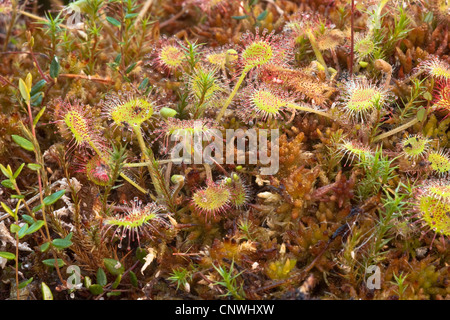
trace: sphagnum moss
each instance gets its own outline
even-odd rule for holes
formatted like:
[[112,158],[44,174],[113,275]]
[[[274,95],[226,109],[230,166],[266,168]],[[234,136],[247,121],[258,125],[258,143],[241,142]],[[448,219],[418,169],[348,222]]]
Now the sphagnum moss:
[[[75,299],[179,299],[286,299],[448,299],[449,200],[449,97],[448,0],[367,2],[307,0],[300,4],[294,1],[108,1],[75,2],[63,10],[54,3],[46,14],[13,1],[0,4],[5,34],[0,40],[4,49],[0,57],[0,98],[2,109],[0,135],[1,191],[0,233],[7,236],[0,252],[0,297]],[[210,144],[231,129],[243,129],[245,143],[243,163],[222,163],[210,156],[236,152],[236,146],[222,150]],[[245,130],[278,129],[281,137],[253,153]],[[250,156],[261,156],[266,151],[279,161],[279,173],[262,175],[262,160],[249,164]],[[210,163],[179,163],[170,158],[175,147],[183,147],[187,157],[209,155]],[[381,268],[380,290],[365,290],[368,265],[375,265]],[[84,285],[67,290],[70,281],[62,270],[70,265],[80,267]],[[131,201],[140,190],[142,202]],[[33,251],[18,250],[28,244]],[[79,6],[81,22],[74,11]],[[115,181],[122,174],[124,184]]]

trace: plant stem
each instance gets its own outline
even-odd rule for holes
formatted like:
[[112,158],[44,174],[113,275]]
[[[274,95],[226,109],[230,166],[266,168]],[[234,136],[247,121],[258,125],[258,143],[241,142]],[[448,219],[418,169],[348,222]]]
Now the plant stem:
[[[44,167],[44,163],[37,138],[35,130],[35,126],[32,113],[31,106],[31,102],[27,100],[27,106],[30,124],[32,131],[34,150],[36,160],[41,167],[41,169],[37,170],[39,193],[40,202],[42,206],[42,215],[46,232],[47,240],[50,244],[52,239],[49,230],[48,223],[46,218],[45,205],[43,200],[43,196],[44,192],[43,190],[41,174],[41,170],[43,170],[44,176],[45,185],[47,186],[47,179],[45,175]],[[59,278],[62,284],[65,284],[65,282],[61,275],[56,253],[54,249],[51,250],[55,263],[55,268],[57,272]]]
[[[19,246],[19,235],[17,231],[16,236],[16,255],[15,260],[16,266],[15,270],[16,282],[17,296],[17,300],[20,300],[20,296],[19,281],[18,270],[19,266],[18,264]],[[16,222],[17,224],[17,221]]]
[[353,78],[353,72],[354,54],[354,0],[352,0],[351,3],[351,35],[350,60],[350,77]]
[[225,103],[217,116],[216,121],[217,122],[219,122],[223,116],[226,110],[231,103],[238,90],[241,85],[243,81],[250,69],[244,68],[244,69],[233,90],[227,99]]
[[162,187],[157,179],[154,166],[153,167],[154,159],[153,154],[149,152],[148,153],[148,148],[146,146],[142,135],[140,126],[136,126],[133,130],[137,137],[140,148],[143,154],[143,157],[145,161],[150,163],[147,166],[148,169],[152,180],[152,182],[158,195],[162,195]]
[[408,128],[414,125],[420,121],[416,118],[414,118],[414,119],[405,124],[394,129],[377,136],[377,137],[374,138],[373,142],[375,142],[390,136],[407,129]]
[[[148,162],[130,163],[126,163],[122,166],[124,167],[129,168],[141,167],[149,165],[153,163],[149,161]],[[179,158],[175,159],[159,160],[155,161],[159,164],[163,164],[170,163],[174,161],[178,161],[182,160],[182,158]]]
[[310,42],[316,57],[319,62],[324,68],[325,73],[327,77],[328,79],[329,77],[329,73],[328,68],[323,57],[323,56],[320,51],[315,40],[315,38],[311,31],[307,31],[306,33]]

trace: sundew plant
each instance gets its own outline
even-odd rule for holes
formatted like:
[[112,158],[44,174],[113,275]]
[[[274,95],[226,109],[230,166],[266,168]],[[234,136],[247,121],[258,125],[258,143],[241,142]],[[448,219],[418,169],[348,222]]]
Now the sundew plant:
[[449,2],[444,0],[422,1],[285,0],[281,1],[157,0],[130,0],[28,1],[4,0],[0,6],[0,300],[170,300],[284,300],[288,299],[423,300],[450,299],[450,90]]

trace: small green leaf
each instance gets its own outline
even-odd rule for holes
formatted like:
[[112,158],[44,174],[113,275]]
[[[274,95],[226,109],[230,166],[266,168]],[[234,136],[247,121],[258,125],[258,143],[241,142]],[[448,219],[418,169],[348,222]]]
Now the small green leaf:
[[65,189],[58,191],[47,197],[43,199],[43,203],[47,206],[54,204],[57,200],[59,200],[65,193]]
[[44,205],[40,204],[32,208],[32,212],[34,213],[40,210],[43,206]]
[[11,172],[10,168],[8,164],[8,168],[6,168],[2,165],[0,163],[0,169],[5,176],[10,179],[13,178],[12,171]]
[[110,259],[104,258],[106,259],[103,259],[105,267],[112,275],[117,276],[123,274],[125,270],[124,266],[118,261],[114,259]]
[[39,120],[44,113],[46,109],[46,107],[43,107],[36,116],[33,121],[33,124],[36,125]]
[[[48,259],[41,261],[46,265],[50,267],[54,267],[55,265],[55,259]],[[64,261],[61,259],[57,259],[58,267],[61,267],[65,265]]]
[[24,80],[23,79],[19,79],[19,90],[23,99],[27,102],[29,102],[31,97],[30,94],[30,93]]
[[64,239],[68,241],[70,241],[72,239],[73,233],[74,232],[70,232]]
[[26,234],[28,235],[33,233],[37,231],[45,225],[45,222],[42,220],[37,220],[37,221],[32,223],[30,227],[28,229]]
[[425,108],[421,107],[417,112],[417,115],[416,115],[419,122],[421,122],[425,119],[426,113],[426,112]]
[[[41,103],[43,99],[44,94],[41,92],[40,92],[33,96],[31,96],[31,102],[32,106],[39,106]],[[34,118],[33,123],[35,126],[37,122]]]
[[130,19],[135,17],[138,16],[138,13],[130,13],[126,14],[124,18],[126,19]]
[[54,56],[52,62],[51,60],[50,69],[50,77],[54,79],[58,77],[60,70],[60,64],[57,56]]
[[99,295],[103,293],[104,291],[103,292],[103,287],[101,285],[97,284],[92,284],[94,285],[90,285],[89,288],[90,292],[94,295]]
[[132,271],[130,271],[129,274],[131,284],[135,287],[138,288],[138,280],[136,274]]
[[11,223],[10,228],[11,233],[16,233],[20,230],[20,226],[16,224],[12,224]]
[[122,275],[121,274],[117,276],[114,282],[111,286],[112,289],[116,289],[119,285],[122,279]]
[[84,284],[86,288],[88,288],[92,285],[92,281],[89,276],[86,276],[84,279]]
[[11,198],[16,199],[23,199],[26,197],[23,195],[11,195]]
[[53,295],[49,287],[43,282],[41,283],[41,287],[43,298],[43,300],[53,300]]
[[23,220],[31,225],[35,222],[33,218],[31,216],[24,214],[23,213],[22,218]]
[[260,14],[258,15],[256,19],[259,21],[261,21],[265,19],[267,17],[268,13],[267,9],[265,10]]
[[43,244],[42,244],[40,248],[41,253],[42,252],[46,252],[49,248],[50,244],[51,243],[47,242]]
[[232,16],[233,19],[237,20],[241,20],[245,19],[249,17],[248,15],[245,15],[241,16]]
[[15,180],[21,172],[25,164],[26,163],[22,163],[22,164],[15,172],[13,176]]
[[54,246],[59,249],[64,249],[69,247],[73,244],[72,243],[70,240],[62,239],[54,239],[52,242],[53,246]]
[[19,237],[19,239],[23,238],[26,234],[27,236],[27,231],[29,226],[26,222],[19,230],[17,233]]
[[423,96],[426,100],[431,101],[433,98],[431,94],[430,95],[430,91],[429,93],[428,91],[424,93]]
[[27,167],[32,170],[35,171],[39,171],[37,170],[41,169],[41,165],[34,163],[30,163],[26,165],[28,166]]
[[1,183],[4,187],[12,189],[16,189],[14,188],[14,184],[8,179],[6,180],[1,181]]
[[33,277],[29,279],[20,283],[19,285],[19,289],[23,289],[24,288],[33,281]]
[[114,18],[107,16],[106,19],[108,22],[117,27],[120,27],[121,25],[121,23],[117,20]]
[[113,292],[109,292],[105,295],[107,295],[107,297],[116,296],[120,296],[121,294],[121,292],[119,291],[111,291]]
[[16,256],[15,255],[15,254],[7,252],[0,251],[0,257],[4,258],[8,260],[14,260]]
[[31,88],[30,95],[33,96],[40,92],[43,87],[45,86],[46,82],[47,81],[43,79],[39,81]]
[[97,284],[103,286],[105,286],[107,283],[107,278],[105,273],[103,269],[102,268],[98,268],[97,273]]
[[16,219],[16,215],[5,203],[1,202],[0,203],[1,205],[5,211],[9,214],[15,219]]
[[141,83],[138,88],[138,90],[143,91],[148,85],[149,81],[150,80],[146,77]]
[[137,64],[136,62],[132,64],[126,69],[126,74],[130,73],[135,67]]
[[25,81],[28,92],[30,92],[32,87],[32,77],[31,73],[28,73],[26,77],[26,80]]
[[118,54],[115,59],[114,62],[118,64],[120,63],[121,59],[121,54]]
[[17,144],[24,149],[30,151],[34,151],[34,147],[32,143],[28,140],[24,138],[17,135],[13,135],[11,136],[15,143]]

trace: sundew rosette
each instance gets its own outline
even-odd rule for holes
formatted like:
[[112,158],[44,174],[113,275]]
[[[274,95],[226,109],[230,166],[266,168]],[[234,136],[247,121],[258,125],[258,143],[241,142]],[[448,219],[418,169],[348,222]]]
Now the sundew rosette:
[[374,38],[370,36],[370,34],[359,33],[355,36],[354,41],[354,52],[358,60],[371,59],[373,56],[377,48],[377,45],[373,39]]
[[448,175],[450,171],[450,158],[448,150],[440,149],[442,150],[434,151],[430,151],[428,154],[427,159],[429,163],[431,170],[437,174],[437,175],[442,177]]
[[242,108],[238,108],[237,112],[240,118],[247,122],[255,120],[268,121],[274,119],[280,119],[283,117],[283,113],[288,109],[288,104],[293,103],[294,99],[288,92],[274,87],[262,84],[256,86],[252,85],[247,86],[240,94],[240,99],[242,104]]
[[156,109],[159,109],[156,104],[156,99],[151,92],[148,96],[140,96],[128,91],[126,92],[120,92],[116,95],[108,95],[102,103],[105,116],[112,121],[113,126],[132,131],[138,142],[141,152],[142,159],[147,163],[147,167],[154,187],[158,195],[162,195],[164,187],[158,179],[156,169],[151,163],[155,162],[152,149],[150,149],[144,139],[142,125],[151,118]]
[[168,38],[164,35],[155,43],[155,47],[149,56],[150,65],[158,71],[164,74],[172,74],[177,71],[181,71],[186,61],[186,56],[184,50],[179,41],[179,40],[174,37]]
[[423,189],[426,194],[426,195],[431,196],[443,202],[448,203],[450,204],[450,180],[446,179],[431,179],[426,181],[425,181]]
[[291,49],[289,40],[280,34],[276,36],[273,30],[270,34],[266,28],[260,33],[259,28],[256,28],[255,33],[248,31],[242,35],[241,39],[242,47],[240,53],[240,61],[241,67],[245,70],[249,70],[255,68],[259,68],[269,64],[285,65],[291,56]]
[[224,177],[221,183],[224,184],[231,194],[230,201],[233,207],[238,208],[238,209],[246,206],[249,201],[250,197],[250,192],[249,188],[244,181],[242,177],[238,174],[233,172],[229,177]]
[[242,45],[239,51],[239,64],[241,71],[241,73],[232,91],[223,105],[216,118],[216,122],[220,122],[226,110],[232,101],[249,72],[263,68],[272,65],[287,66],[287,62],[292,59],[292,45],[288,38],[280,34],[276,35],[273,31],[270,34],[266,28],[260,33],[259,28],[256,28],[255,33],[248,31],[241,36],[241,43]]
[[350,119],[352,119],[363,122],[367,120],[368,116],[377,110],[380,110],[391,101],[391,96],[385,88],[379,87],[365,79],[358,79],[347,81],[342,89],[340,105],[341,105],[344,111]]
[[429,193],[424,193],[418,197],[418,200],[416,205],[416,209],[419,213],[420,220],[423,224],[423,226],[433,231],[437,234],[446,236],[450,236],[450,204],[447,202],[428,194]]
[[144,235],[151,236],[151,233],[158,233],[157,227],[161,226],[165,227],[169,225],[165,219],[167,214],[163,213],[164,208],[156,203],[150,203],[143,205],[142,201],[137,198],[135,198],[132,202],[121,209],[125,212],[104,219],[103,223],[105,228],[106,228],[105,233],[114,228],[112,239],[117,235],[120,238],[119,247],[122,247],[122,240],[128,236],[128,249],[129,251],[131,242],[137,240],[140,246],[140,238]]
[[55,104],[56,123],[62,135],[71,141],[69,149],[73,147],[87,148],[89,147],[97,151],[101,150],[104,146],[105,142],[101,137],[98,127],[94,123],[92,117],[92,111],[89,106],[83,105],[77,100],[70,102],[67,100],[58,99]]
[[358,161],[362,161],[373,157],[373,151],[367,146],[359,142],[355,141],[348,140],[344,140],[337,145],[338,152],[342,155],[342,159],[346,158],[346,165],[349,161],[350,164],[356,160]]
[[89,158],[82,166],[81,172],[85,173],[88,179],[92,182],[100,186],[106,186],[112,183],[111,178],[111,169],[108,163],[107,163],[98,155]]
[[326,29],[323,33],[319,33],[316,37],[316,42],[319,50],[321,51],[325,51],[329,50],[333,51],[339,46],[340,46],[344,39],[344,35],[342,31],[338,29]]
[[425,72],[432,77],[437,80],[445,81],[446,80],[450,80],[450,65],[437,57],[438,56],[429,55],[424,61],[420,62],[418,68],[418,72]]
[[232,193],[229,189],[223,182],[217,183],[208,180],[206,188],[197,189],[192,195],[191,204],[194,208],[195,212],[200,215],[204,215],[206,220],[211,218],[218,219],[220,215],[224,214],[231,207]]
[[434,90],[434,94],[433,109],[438,110],[443,110],[447,112],[446,118],[450,113],[450,79],[446,79],[448,80],[442,80],[438,82],[435,89]]
[[403,156],[412,160],[416,160],[424,157],[428,151],[430,139],[427,138],[420,135],[410,135],[402,140],[401,144],[402,152]]
[[103,113],[108,119],[112,120],[112,123],[119,127],[127,129],[139,128],[143,123],[151,118],[157,108],[156,103],[148,97],[142,97],[130,92],[120,92],[117,94],[109,94],[103,102]]

